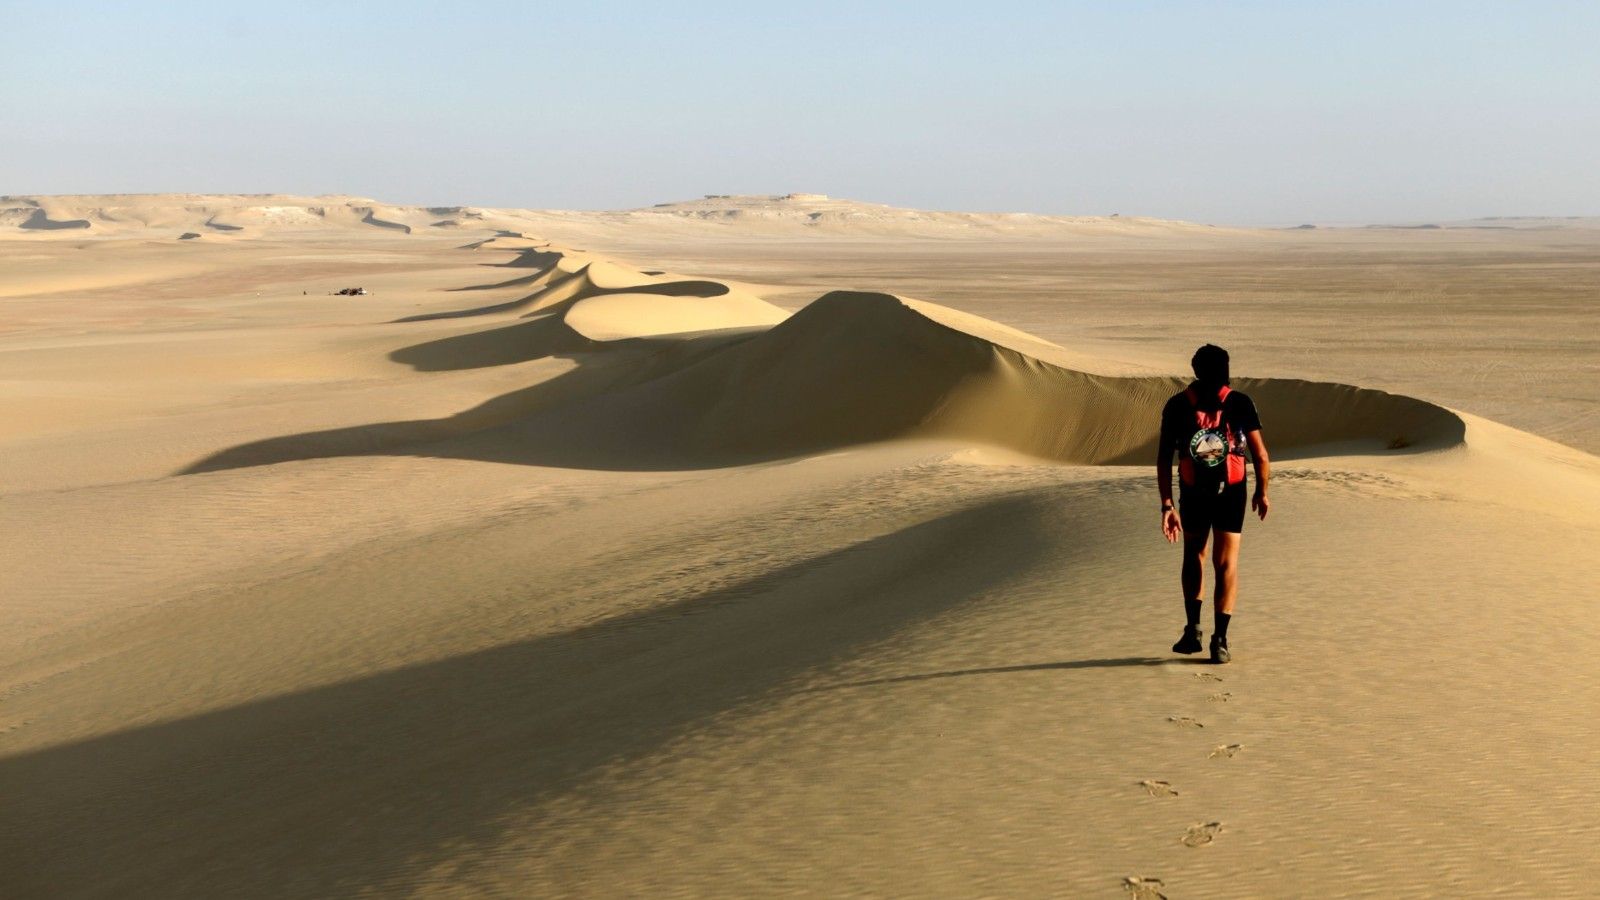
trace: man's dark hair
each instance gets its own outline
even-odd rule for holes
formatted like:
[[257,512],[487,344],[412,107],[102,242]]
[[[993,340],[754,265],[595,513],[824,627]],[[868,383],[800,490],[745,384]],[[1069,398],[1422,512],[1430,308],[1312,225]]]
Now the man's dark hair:
[[1209,343],[1200,347],[1192,357],[1191,364],[1196,378],[1202,385],[1219,387],[1230,383],[1229,364],[1229,356],[1226,350],[1218,346]]

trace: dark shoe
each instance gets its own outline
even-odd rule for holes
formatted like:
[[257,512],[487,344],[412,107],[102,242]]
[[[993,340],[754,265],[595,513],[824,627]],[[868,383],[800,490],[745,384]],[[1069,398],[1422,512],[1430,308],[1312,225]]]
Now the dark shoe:
[[1213,636],[1210,642],[1210,658],[1212,663],[1219,664],[1223,664],[1228,663],[1231,659],[1231,654],[1226,639]]
[[1176,653],[1189,654],[1200,652],[1202,648],[1201,639],[1202,633],[1197,626],[1186,626],[1183,635],[1178,642],[1173,645],[1172,651]]

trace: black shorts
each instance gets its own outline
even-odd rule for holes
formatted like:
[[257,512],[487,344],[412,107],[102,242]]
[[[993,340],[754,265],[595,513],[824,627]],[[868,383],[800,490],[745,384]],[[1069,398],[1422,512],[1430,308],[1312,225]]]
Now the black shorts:
[[1246,482],[1226,486],[1218,493],[1213,486],[1183,487],[1180,498],[1180,518],[1184,531],[1191,533],[1208,533],[1214,530],[1232,533],[1241,533],[1246,511]]

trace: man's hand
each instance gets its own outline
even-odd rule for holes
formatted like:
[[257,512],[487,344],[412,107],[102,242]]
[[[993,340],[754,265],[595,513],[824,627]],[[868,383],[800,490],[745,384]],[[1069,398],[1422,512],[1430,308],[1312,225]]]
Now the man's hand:
[[1169,507],[1163,510],[1161,526],[1163,534],[1170,543],[1178,542],[1182,529],[1180,517],[1174,508]]
[[1253,495],[1251,506],[1258,514],[1260,519],[1264,521],[1268,514],[1270,508],[1270,504],[1267,497],[1264,493],[1258,492]]

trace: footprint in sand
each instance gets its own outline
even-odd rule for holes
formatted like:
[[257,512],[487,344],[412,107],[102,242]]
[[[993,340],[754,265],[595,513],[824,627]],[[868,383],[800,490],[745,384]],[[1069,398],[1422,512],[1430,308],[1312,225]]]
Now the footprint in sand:
[[1164,884],[1161,879],[1136,876],[1127,876],[1123,882],[1123,887],[1134,900],[1167,900],[1166,896],[1162,891]]
[[1243,744],[1229,744],[1227,745],[1219,745],[1211,751],[1208,757],[1213,759],[1221,757],[1232,758],[1243,749]]
[[1223,691],[1209,695],[1208,700],[1212,702],[1228,702],[1232,696],[1230,692]]
[[1168,721],[1181,727],[1192,728],[1202,728],[1206,727],[1202,723],[1191,717],[1183,716],[1169,716]]
[[1199,672],[1194,674],[1194,677],[1203,681],[1209,681],[1220,682],[1223,680],[1222,676],[1207,672]]
[[1207,823],[1197,823],[1188,827],[1180,842],[1189,847],[1198,847],[1206,845],[1214,841],[1216,837],[1223,829],[1223,824],[1219,822],[1211,822]]
[[1168,782],[1164,780],[1158,780],[1146,779],[1139,783],[1145,790],[1149,796],[1178,796],[1179,792]]

